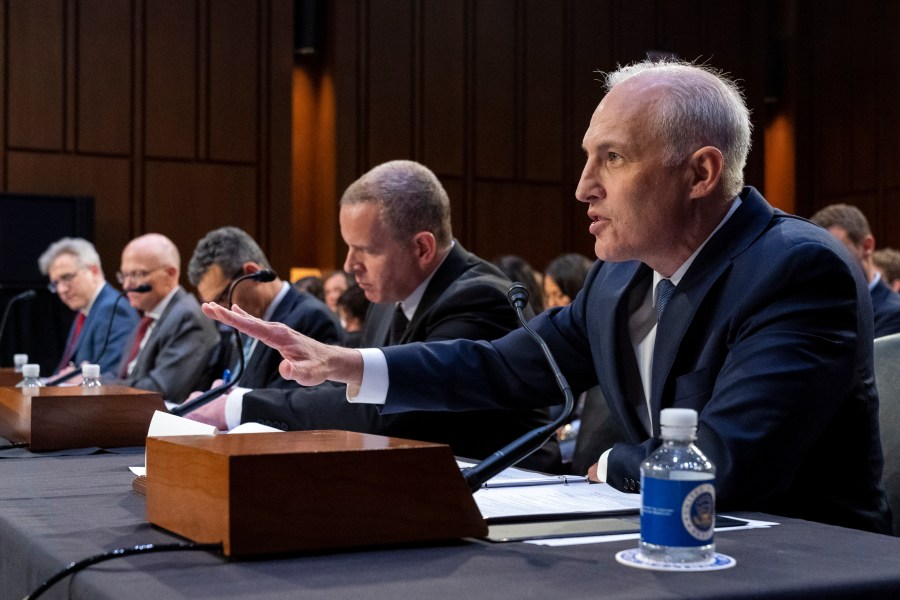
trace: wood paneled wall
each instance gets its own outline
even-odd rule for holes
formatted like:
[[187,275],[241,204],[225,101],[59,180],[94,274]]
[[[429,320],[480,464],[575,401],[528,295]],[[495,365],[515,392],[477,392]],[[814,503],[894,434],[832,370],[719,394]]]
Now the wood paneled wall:
[[292,263],[289,240],[291,235],[290,154],[292,35],[292,4],[290,0],[7,0],[0,5],[0,27],[6,43],[0,44],[3,92],[0,96],[0,186],[4,191],[93,195],[96,200],[96,242],[108,277],[118,268],[121,249],[130,238],[150,230],[167,234],[180,248],[184,268],[198,239],[210,229],[227,224],[240,225],[259,240],[277,268],[284,270]]
[[451,197],[455,233],[469,249],[488,259],[507,253],[520,254],[541,270],[558,253],[576,251],[592,256],[592,239],[588,233],[584,207],[574,200],[574,191],[583,163],[580,139],[603,91],[595,72],[646,57],[648,51],[671,52],[688,59],[701,58],[743,80],[755,124],[754,151],[747,169],[747,181],[763,187],[763,129],[765,114],[766,5],[752,0],[726,2],[644,0],[341,0],[331,4],[333,65],[336,90],[337,187],[339,191],[370,167],[390,159],[409,158],[425,163],[439,175]]
[[860,3],[821,3],[808,0],[798,0],[792,33],[796,41],[785,58],[792,65],[797,83],[798,213],[807,216],[828,204],[843,202],[858,206],[867,216],[879,246],[900,247],[900,43],[895,30],[900,18],[900,4],[892,0],[876,0]]

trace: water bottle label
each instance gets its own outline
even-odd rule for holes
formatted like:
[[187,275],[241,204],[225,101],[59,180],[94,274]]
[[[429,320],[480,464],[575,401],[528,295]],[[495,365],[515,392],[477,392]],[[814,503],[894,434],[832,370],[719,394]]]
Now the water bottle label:
[[642,477],[641,537],[644,542],[657,545],[682,547],[707,545],[712,542],[715,518],[715,488],[711,481],[701,483],[696,480],[666,480],[647,477]]

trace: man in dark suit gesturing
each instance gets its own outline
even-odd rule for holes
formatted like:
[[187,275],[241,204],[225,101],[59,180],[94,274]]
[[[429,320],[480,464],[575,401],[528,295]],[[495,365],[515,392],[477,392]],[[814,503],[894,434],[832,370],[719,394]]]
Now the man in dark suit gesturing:
[[[382,346],[457,339],[495,339],[516,328],[516,318],[505,297],[510,281],[494,266],[466,251],[451,235],[449,198],[433,172],[412,161],[393,161],[376,167],[348,187],[341,200],[340,215],[341,234],[349,247],[344,269],[352,274],[373,304],[367,316],[363,337],[363,346]],[[228,429],[242,422],[255,421],[285,429],[342,429],[448,443],[459,456],[482,458],[531,429],[548,422],[545,409],[525,408],[435,412],[423,411],[384,416],[372,405],[347,403],[345,385],[325,385],[288,391],[265,389],[232,391],[227,401],[218,400],[187,416]],[[553,441],[531,458],[530,467],[558,470],[558,446]]]
[[[695,408],[699,413],[698,445],[717,467],[717,505],[726,510],[749,509],[889,533],[890,517],[881,483],[882,459],[878,428],[878,400],[873,378],[872,305],[865,281],[846,249],[821,228],[770,207],[754,188],[743,188],[743,170],[750,143],[750,116],[737,86],[712,70],[674,61],[631,65],[607,76],[608,93],[595,110],[582,144],[588,157],[575,196],[586,205],[598,261],[587,277],[584,289],[568,307],[541,314],[531,322],[544,337],[576,393],[599,383],[626,439],[600,455],[589,474],[620,489],[638,491],[640,463],[658,446],[660,409],[667,407]],[[278,348],[287,359],[280,371],[306,385],[327,379],[348,382],[351,399],[383,403],[384,413],[431,408],[438,410],[538,405],[555,397],[553,379],[526,333],[517,331],[492,343],[466,341],[386,348],[368,352],[329,347],[215,305],[204,305],[203,311]]]
[[[212,231],[199,241],[188,264],[188,277],[203,301],[226,303],[230,285],[240,277],[271,268],[265,255],[250,235],[237,227],[223,227]],[[277,277],[269,281],[244,280],[233,289],[232,301],[242,307],[250,314],[269,321],[279,322],[323,343],[334,344],[341,342],[340,323],[324,303],[304,292],[299,292],[286,282]],[[234,376],[239,376],[240,385],[247,388],[280,387],[296,388],[296,383],[281,377],[278,371],[281,358],[278,352],[245,335],[241,345],[245,359],[244,373],[237,374],[239,359],[231,336],[227,336],[215,368],[221,374],[226,368]]]

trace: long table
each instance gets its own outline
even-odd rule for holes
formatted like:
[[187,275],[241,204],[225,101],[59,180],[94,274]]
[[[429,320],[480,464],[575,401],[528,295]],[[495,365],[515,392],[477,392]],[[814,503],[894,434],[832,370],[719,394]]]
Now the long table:
[[[479,540],[233,561],[208,552],[165,553],[127,557],[95,565],[56,585],[43,598],[159,600],[178,599],[247,599],[261,600],[294,598],[332,600],[348,598],[397,600],[458,598],[497,599],[554,598],[771,598],[782,597],[837,598],[900,598],[900,539],[804,521],[755,514],[747,516],[781,523],[774,528],[717,533],[717,550],[738,559],[736,568],[706,573],[664,573],[638,570],[616,563],[615,552],[635,546],[635,540],[551,548],[521,543],[496,544]],[[117,548],[183,541],[144,521],[145,498],[131,490],[132,475],[126,467],[143,463],[142,452],[38,457],[0,452],[0,600],[20,599],[69,563]],[[314,493],[297,481],[297,493]]]

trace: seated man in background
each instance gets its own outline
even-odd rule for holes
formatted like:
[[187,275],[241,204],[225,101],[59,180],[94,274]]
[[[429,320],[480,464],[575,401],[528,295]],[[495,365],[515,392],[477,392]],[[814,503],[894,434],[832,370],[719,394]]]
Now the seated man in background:
[[179,285],[180,255],[173,242],[161,234],[149,233],[136,238],[127,244],[123,251],[118,279],[126,289],[147,285],[150,291],[128,293],[128,300],[142,315],[140,323],[128,342],[115,379],[106,382],[160,392],[164,400],[182,402],[192,390],[204,387],[211,381],[208,361],[220,338],[215,325],[200,312],[197,300]]
[[[367,316],[361,344],[368,346],[401,345],[413,342],[464,339],[495,339],[518,327],[515,314],[506,300],[510,281],[494,266],[472,254],[452,238],[449,197],[435,175],[427,168],[412,161],[393,161],[374,168],[348,187],[340,202],[340,231],[349,248],[344,270],[353,275],[372,305]],[[436,412],[425,411],[383,416],[375,405],[347,404],[345,385],[324,384],[313,388],[238,390],[186,416],[226,429],[251,421],[291,430],[341,429],[450,444],[458,457],[483,458],[529,430],[547,423],[546,409],[526,408]],[[559,471],[558,447],[555,440],[530,458],[529,467],[547,471]]]
[[55,372],[84,363],[97,363],[102,374],[112,375],[121,361],[124,343],[139,321],[138,313],[125,301],[116,302],[119,294],[105,279],[99,256],[93,244],[82,238],[63,238],[50,245],[38,260],[40,272],[49,277],[48,287],[52,293],[56,293],[62,302],[77,314],[68,335],[64,351]]
[[[575,197],[585,205],[598,262],[592,268],[581,291],[569,306],[545,311],[529,323],[545,340],[576,394],[599,383],[624,438],[598,456],[588,475],[623,491],[640,492],[640,464],[660,446],[660,411],[669,407],[696,409],[699,415],[696,444],[716,467],[716,508],[758,511],[890,534],[891,517],[882,482],[883,458],[878,426],[878,397],[873,374],[873,316],[868,284],[846,248],[821,228],[771,207],[755,189],[743,186],[743,171],[750,144],[750,114],[737,86],[715,70],[678,61],[645,62],[623,67],[607,75],[607,93],[595,111],[583,139],[586,161]],[[536,343],[521,329],[491,342],[462,340],[358,350],[323,345],[289,330],[207,303],[203,312],[278,349],[286,359],[280,371],[307,386],[327,380],[347,383],[351,401],[380,405],[384,417],[416,409],[441,411],[544,406],[558,397],[556,381]]]
[[875,250],[872,255],[873,259],[873,263],[876,268],[882,275],[882,279],[891,290],[900,293],[900,250],[888,247]]
[[[212,231],[199,241],[188,264],[188,278],[204,302],[227,303],[229,287],[240,277],[271,268],[268,260],[253,238],[242,230],[235,227],[223,227]],[[250,280],[241,281],[233,290],[232,301],[254,316],[271,321],[279,322],[323,343],[334,344],[341,342],[341,330],[337,319],[323,302],[304,292],[300,292],[276,276],[273,280],[265,282]],[[248,388],[267,387],[296,387],[296,383],[282,378],[277,370],[282,358],[277,352],[246,335],[242,341],[245,362],[244,373],[238,373],[239,360],[232,337],[228,335],[214,369],[214,373],[221,373],[227,368],[232,376],[237,376],[241,385]]]
[[846,247],[857,261],[866,279],[871,296],[874,313],[874,338],[900,332],[900,295],[891,289],[890,282],[883,280],[881,274],[875,267],[873,260],[873,253],[876,244],[866,217],[858,208],[845,204],[832,204],[816,212],[809,220],[826,229]]

